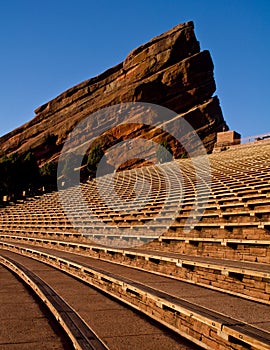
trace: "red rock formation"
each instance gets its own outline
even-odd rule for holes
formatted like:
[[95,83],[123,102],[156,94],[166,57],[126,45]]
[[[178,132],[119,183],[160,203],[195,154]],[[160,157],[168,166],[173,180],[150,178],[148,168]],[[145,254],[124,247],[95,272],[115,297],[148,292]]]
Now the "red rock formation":
[[[188,22],[179,25],[132,51],[123,62],[95,77],[76,85],[35,110],[36,116],[29,122],[0,138],[1,155],[13,152],[23,152],[32,148],[41,164],[57,157],[68,134],[80,120],[92,113],[105,107],[123,102],[137,101],[154,103],[168,108],[178,113],[184,114],[185,118],[198,132],[208,151],[212,151],[216,138],[216,133],[226,127],[217,97],[211,97],[216,89],[213,74],[213,64],[209,52],[205,51],[200,52],[199,44],[195,37],[193,22]],[[122,131],[122,138],[128,138],[135,131],[131,128]],[[142,128],[139,134],[145,133]]]

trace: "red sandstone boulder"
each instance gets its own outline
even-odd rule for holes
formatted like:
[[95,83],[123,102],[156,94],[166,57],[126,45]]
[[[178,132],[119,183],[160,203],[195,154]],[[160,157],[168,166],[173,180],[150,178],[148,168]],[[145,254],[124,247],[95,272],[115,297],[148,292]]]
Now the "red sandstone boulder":
[[[200,52],[199,44],[195,36],[193,22],[189,22],[179,25],[132,51],[123,62],[99,75],[81,83],[64,92],[52,100],[35,110],[36,116],[31,121],[0,138],[0,156],[14,152],[24,152],[32,148],[41,164],[58,157],[67,136],[77,123],[87,116],[107,106],[127,102],[137,101],[154,103],[168,108],[184,116],[187,121],[195,128],[208,151],[212,151],[216,138],[216,133],[222,130],[226,126],[217,98],[212,96],[216,89],[213,74],[213,63],[208,51]],[[134,127],[129,127],[117,134],[119,138],[126,139],[134,135]],[[139,132],[135,133],[137,137],[149,132],[141,127]],[[97,126],[97,121],[93,120],[93,127],[103,127],[102,123],[106,124],[106,119]],[[179,156],[180,150],[175,150],[175,157]],[[113,130],[111,134],[115,136]]]

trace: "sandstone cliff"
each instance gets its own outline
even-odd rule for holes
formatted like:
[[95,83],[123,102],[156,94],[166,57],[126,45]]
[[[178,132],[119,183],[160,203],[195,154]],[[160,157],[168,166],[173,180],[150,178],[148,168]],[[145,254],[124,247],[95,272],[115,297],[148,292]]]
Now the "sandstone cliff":
[[[220,108],[218,98],[213,96],[216,88],[213,73],[213,65],[209,51],[200,51],[200,46],[195,36],[193,22],[188,22],[179,25],[132,51],[123,62],[99,75],[71,88],[35,110],[36,116],[29,122],[0,138],[0,156],[7,155],[13,152],[23,153],[31,148],[35,153],[41,165],[52,159],[56,159],[68,134],[79,121],[90,114],[104,107],[124,102],[138,101],[158,104],[183,115],[198,133],[207,150],[212,151],[216,138],[216,133],[227,127]],[[132,128],[121,131],[119,137],[126,138],[135,132]],[[174,150],[178,157],[181,150]],[[143,134],[144,130],[140,128],[139,135]],[[107,121],[97,121],[102,124]]]

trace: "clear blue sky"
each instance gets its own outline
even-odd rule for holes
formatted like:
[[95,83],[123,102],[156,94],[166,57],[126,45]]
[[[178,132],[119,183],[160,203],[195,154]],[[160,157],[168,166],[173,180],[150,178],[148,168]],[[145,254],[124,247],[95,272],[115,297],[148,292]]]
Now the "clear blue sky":
[[270,0],[162,0],[110,1],[100,0],[96,1],[86,0],[10,0],[0,2],[0,119],[1,123],[0,136],[31,119],[34,115],[34,109],[74,85],[93,76],[122,61],[131,50],[179,23],[194,20],[196,34],[202,49],[209,49],[215,65],[215,78],[224,116],[230,128],[238,131],[244,136],[248,136],[270,132],[270,114],[269,110],[270,92]]

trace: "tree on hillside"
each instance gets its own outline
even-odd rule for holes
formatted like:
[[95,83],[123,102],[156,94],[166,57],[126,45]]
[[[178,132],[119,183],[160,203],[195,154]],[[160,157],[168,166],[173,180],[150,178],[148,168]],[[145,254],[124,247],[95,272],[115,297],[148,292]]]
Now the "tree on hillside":
[[52,161],[50,162],[45,164],[40,170],[41,177],[41,181],[43,185],[56,185],[57,181],[57,163]]
[[24,190],[35,190],[40,184],[40,174],[38,165],[34,154],[31,150],[27,154],[21,155],[15,154],[15,153],[3,158],[0,162],[0,184],[1,182],[0,191],[0,195],[20,196]]
[[30,150],[21,161],[21,172],[20,170],[21,176],[21,181],[22,185],[24,185],[29,188],[29,187],[33,189],[37,187],[40,183],[41,178],[40,177],[40,173],[36,158],[33,152]]
[[7,156],[6,156],[1,160],[0,165],[0,179],[2,192],[1,195],[10,195],[16,193],[20,190],[20,185],[19,178],[21,161],[18,155],[14,153],[14,154]]
[[90,150],[87,161],[87,168],[91,176],[95,176],[96,174],[97,168],[100,161],[104,155],[104,153],[102,149],[100,144],[97,144]]

